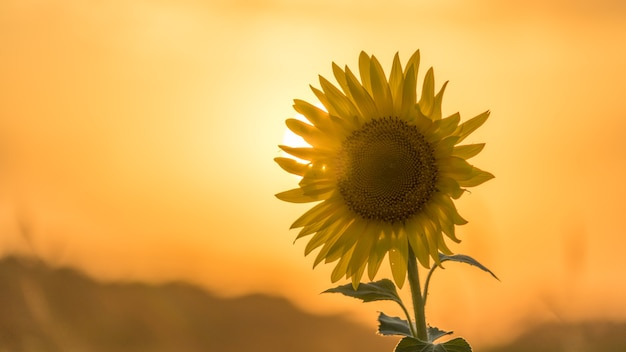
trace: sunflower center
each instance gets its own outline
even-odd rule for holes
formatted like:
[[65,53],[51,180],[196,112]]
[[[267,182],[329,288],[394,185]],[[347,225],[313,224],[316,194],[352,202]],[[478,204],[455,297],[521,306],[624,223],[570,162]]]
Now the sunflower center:
[[389,222],[402,222],[419,212],[434,192],[438,174],[433,148],[416,127],[397,117],[386,117],[369,121],[360,129],[352,133],[343,143],[337,158],[338,189],[347,206],[353,211],[365,219]]

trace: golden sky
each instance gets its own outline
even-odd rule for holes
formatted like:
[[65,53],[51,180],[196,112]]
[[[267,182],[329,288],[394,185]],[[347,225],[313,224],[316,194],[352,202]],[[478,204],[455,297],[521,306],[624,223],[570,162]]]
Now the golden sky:
[[379,307],[319,293],[330,286],[330,266],[311,270],[312,258],[303,258],[304,241],[292,244],[296,233],[287,230],[293,219],[309,207],[279,202],[272,194],[294,187],[297,181],[272,163],[285,132],[284,119],[293,116],[292,98],[315,100],[307,85],[317,85],[317,74],[332,78],[331,62],[355,67],[360,50],[376,55],[386,68],[397,51],[404,63],[416,48],[422,52],[422,73],[434,65],[437,86],[448,80],[443,114],[459,111],[464,120],[491,109],[491,118],[468,142],[488,142],[475,164],[495,174],[497,178],[473,190],[457,203],[462,215],[471,222],[457,230],[463,242],[452,249],[475,257],[500,275],[501,283],[471,268],[452,264],[435,276],[426,316],[433,325],[453,330],[477,344],[507,339],[520,326],[546,321],[572,321],[591,318],[626,319],[626,285],[622,280],[626,227],[621,204],[626,197],[626,103],[626,5],[620,0],[554,1],[324,1],[78,0],[5,0],[0,3],[0,231],[0,253],[32,253],[56,265],[72,265],[103,279],[138,279],[151,281],[187,279],[226,296],[258,291],[286,296],[310,311],[343,311],[372,322]]

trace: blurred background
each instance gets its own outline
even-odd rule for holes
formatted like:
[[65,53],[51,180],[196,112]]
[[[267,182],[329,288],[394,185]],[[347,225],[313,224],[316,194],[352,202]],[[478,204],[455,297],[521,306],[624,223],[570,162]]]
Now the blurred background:
[[437,87],[449,80],[443,107],[444,115],[460,111],[463,121],[491,109],[491,119],[467,141],[488,143],[473,163],[497,176],[456,203],[469,224],[457,229],[462,242],[451,249],[473,256],[495,272],[502,282],[463,264],[451,264],[434,276],[426,314],[430,324],[463,336],[476,347],[485,348],[505,344],[544,324],[616,324],[626,320],[626,284],[624,280],[626,232],[621,203],[626,196],[626,104],[626,3],[619,0],[538,1],[304,0],[175,0],[63,0],[3,0],[0,5],[0,256],[36,258],[49,267],[70,267],[101,283],[138,282],[151,285],[175,281],[193,284],[222,299],[230,300],[256,294],[280,297],[306,313],[341,316],[374,331],[376,310],[401,315],[392,305],[363,304],[345,297],[318,294],[331,286],[329,265],[311,270],[313,259],[302,257],[306,240],[292,243],[297,232],[287,230],[293,220],[311,206],[280,203],[272,194],[294,187],[298,181],[273,163],[286,132],[283,120],[293,116],[292,98],[316,101],[308,85],[318,86],[318,73],[332,80],[331,62],[356,68],[360,50],[376,55],[387,70],[397,51],[403,63],[419,48],[422,58],[420,77],[433,65]]

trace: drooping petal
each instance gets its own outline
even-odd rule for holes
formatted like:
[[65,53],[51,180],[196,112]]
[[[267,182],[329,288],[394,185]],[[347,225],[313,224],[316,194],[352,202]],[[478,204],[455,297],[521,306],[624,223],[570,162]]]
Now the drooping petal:
[[438,205],[444,209],[451,217],[455,225],[465,225],[468,221],[463,218],[458,212],[455,206],[453,201],[448,197],[444,195],[437,196],[437,201]]
[[336,265],[331,274],[331,280],[333,283],[338,281],[340,279],[346,274],[347,268],[350,262],[351,256],[354,249],[354,247],[349,250],[345,252],[343,256],[339,259],[339,261]]
[[368,258],[371,252],[372,248],[376,241],[378,236],[375,232],[369,231],[365,231],[362,235],[358,241],[356,242],[354,251],[352,255],[352,259],[350,264],[348,273],[356,273],[366,266],[365,265],[368,263]]
[[392,239],[391,243],[391,247],[389,251],[389,259],[394,280],[400,289],[402,287],[405,281],[408,264],[408,240],[404,231],[395,234],[395,238]]
[[381,233],[375,243],[372,247],[368,261],[368,276],[370,280],[374,280],[374,278],[386,254],[389,250],[390,246],[390,238],[382,234]]
[[352,278],[352,286],[355,291],[358,287],[360,282],[360,278],[362,277],[365,270],[365,268],[367,264],[365,261],[356,271],[352,272],[350,272],[349,277],[351,276]]

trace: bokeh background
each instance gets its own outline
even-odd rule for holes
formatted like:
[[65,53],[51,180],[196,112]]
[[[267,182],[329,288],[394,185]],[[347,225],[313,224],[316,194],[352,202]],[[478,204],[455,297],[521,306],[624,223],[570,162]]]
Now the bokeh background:
[[626,321],[626,286],[624,279],[626,235],[622,203],[626,196],[626,103],[626,3],[619,0],[540,1],[304,0],[211,1],[191,0],[63,0],[3,0],[0,7],[0,254],[34,256],[53,266],[70,266],[104,282],[119,281],[163,282],[182,279],[226,298],[258,293],[284,297],[306,312],[342,315],[373,328],[377,309],[400,315],[387,305],[364,305],[347,298],[318,294],[330,286],[330,265],[311,270],[312,258],[303,258],[304,241],[293,243],[296,232],[287,230],[292,221],[310,206],[281,203],[272,194],[294,187],[297,181],[272,162],[285,135],[284,119],[294,116],[291,99],[315,100],[307,85],[317,86],[318,74],[332,78],[331,62],[355,67],[360,50],[376,55],[387,69],[397,51],[404,63],[417,48],[423,56],[420,77],[433,65],[437,87],[449,80],[444,101],[444,115],[459,111],[464,120],[491,109],[491,119],[468,140],[488,144],[473,163],[497,176],[456,203],[470,223],[457,230],[463,242],[452,249],[473,256],[498,274],[502,282],[463,264],[450,264],[434,278],[426,316],[432,325],[454,330],[478,347],[505,343],[542,322]]

